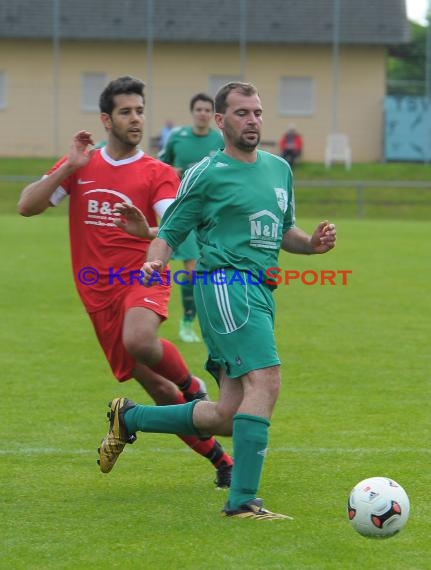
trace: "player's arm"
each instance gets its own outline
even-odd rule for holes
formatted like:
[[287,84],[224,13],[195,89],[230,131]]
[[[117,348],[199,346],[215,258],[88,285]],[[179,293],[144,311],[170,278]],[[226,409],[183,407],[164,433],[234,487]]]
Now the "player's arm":
[[[115,211],[121,215],[121,218],[114,220],[114,224],[128,234],[144,239],[153,240],[157,235],[159,228],[158,226],[152,227],[149,226],[147,219],[143,212],[136,206],[127,203],[119,203],[115,205]],[[157,217],[160,220],[170,205],[174,202],[174,198],[163,198],[155,203],[153,207]]]
[[143,274],[143,284],[145,285],[149,284],[151,277],[155,274],[160,274],[166,266],[172,254],[172,249],[164,239],[156,237],[152,242],[148,251],[146,261],[145,261],[141,270]]
[[192,229],[196,228],[199,219],[203,209],[202,192],[194,183],[195,181],[193,173],[188,180],[182,182],[178,190],[177,197],[167,208],[163,215],[157,237],[152,242],[147,253],[146,259],[142,268],[144,284],[148,284],[152,274],[162,272],[171,257],[173,251],[185,238]]
[[200,169],[198,165],[189,169],[190,174],[182,180],[175,200],[166,210],[161,220],[158,235],[161,238],[166,241],[173,250],[177,249],[188,235],[192,229],[196,229],[201,219],[204,208],[204,188],[200,179]]
[[87,151],[88,145],[93,144],[92,135],[86,131],[79,131],[74,137],[68,156],[61,165],[48,175],[39,180],[29,184],[23,190],[17,206],[18,213],[23,216],[33,216],[44,212],[48,207],[52,205],[50,201],[51,197],[55,191],[67,177],[74,173],[77,169],[83,166],[89,161],[92,151]]
[[289,229],[283,236],[281,248],[286,251],[297,254],[320,254],[328,252],[335,247],[336,237],[336,230],[335,225],[326,220],[319,223],[311,236],[301,229],[295,226]]
[[135,206],[127,203],[116,204],[115,211],[122,216],[118,219],[114,219],[114,224],[128,234],[145,239],[153,240],[157,236],[158,227],[150,227],[146,218],[142,211]]
[[29,184],[22,191],[17,207],[18,213],[23,216],[27,217],[36,215],[45,211],[48,207],[52,206],[50,200],[54,192],[61,184],[64,179],[75,171],[67,163],[63,163],[57,170],[39,180]]

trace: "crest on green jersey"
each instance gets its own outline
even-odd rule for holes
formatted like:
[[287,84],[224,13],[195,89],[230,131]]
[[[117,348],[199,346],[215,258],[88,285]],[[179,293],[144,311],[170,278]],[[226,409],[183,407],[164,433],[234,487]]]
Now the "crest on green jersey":
[[280,209],[283,214],[286,212],[288,203],[287,196],[287,192],[285,189],[281,188],[274,188],[274,192],[275,192],[277,198],[277,202]]

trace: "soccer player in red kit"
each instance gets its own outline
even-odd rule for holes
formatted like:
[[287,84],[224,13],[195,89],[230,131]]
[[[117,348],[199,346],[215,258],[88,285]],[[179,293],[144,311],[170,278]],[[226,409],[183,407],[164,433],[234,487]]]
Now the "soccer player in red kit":
[[[81,130],[75,135],[68,154],[59,160],[42,179],[25,186],[18,204],[18,212],[25,217],[43,213],[49,206],[57,206],[65,196],[69,196],[69,230],[73,273],[78,293],[93,324],[97,337],[115,376],[120,383],[134,377],[158,405],[178,404],[197,399],[207,399],[204,382],[192,375],[176,347],[168,341],[158,337],[158,327],[167,318],[170,286],[165,275],[161,275],[161,283],[148,288],[140,284],[139,273],[151,240],[157,235],[157,220],[174,200],[180,181],[173,168],[149,156],[138,147],[143,136],[145,99],[143,81],[129,76],[124,76],[110,82],[101,94],[99,102],[102,122],[107,134],[107,145],[96,150],[91,133]],[[213,437],[180,436],[190,447],[210,460],[216,468],[216,487],[230,487],[232,460]],[[145,220],[134,220],[132,215],[122,215],[115,209],[119,202],[136,206],[145,214]],[[142,239],[143,232],[148,239]]]

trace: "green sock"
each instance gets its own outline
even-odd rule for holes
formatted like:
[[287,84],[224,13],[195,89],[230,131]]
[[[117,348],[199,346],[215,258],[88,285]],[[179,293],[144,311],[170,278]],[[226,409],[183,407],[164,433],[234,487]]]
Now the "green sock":
[[194,427],[192,418],[193,414],[193,409],[199,400],[195,400],[184,404],[160,406],[137,405],[124,413],[124,421],[129,434],[135,433],[137,431],[156,433],[168,433],[186,435],[199,435],[198,430]]
[[184,320],[189,321],[195,320],[196,313],[196,309],[194,299],[193,291],[193,287],[194,287],[192,283],[187,283],[182,285],[181,286],[181,290],[182,302],[183,308]]
[[271,423],[267,419],[259,416],[244,414],[236,414],[233,419],[233,449],[234,465],[232,473],[232,481],[229,493],[228,502],[229,509],[235,510],[250,500],[255,498],[259,487],[263,464],[267,449],[268,441],[268,429]]

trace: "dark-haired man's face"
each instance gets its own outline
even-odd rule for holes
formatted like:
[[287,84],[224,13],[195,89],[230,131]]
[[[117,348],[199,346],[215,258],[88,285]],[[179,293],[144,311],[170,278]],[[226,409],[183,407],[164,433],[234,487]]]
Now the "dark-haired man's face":
[[198,129],[205,129],[209,128],[210,123],[214,115],[213,108],[210,102],[201,100],[197,100],[195,103],[191,112],[192,118],[193,126]]
[[258,145],[260,141],[263,118],[262,117],[262,107],[260,99],[257,94],[249,96],[244,95],[237,91],[231,91],[226,99],[227,105],[225,113],[216,113],[216,122],[218,127],[222,130],[226,145],[230,145],[243,151],[252,152]]
[[124,145],[133,147],[139,145],[143,136],[145,119],[143,98],[139,95],[135,94],[121,94],[114,96],[114,108],[111,116],[103,113],[101,114],[102,121],[109,134]]

